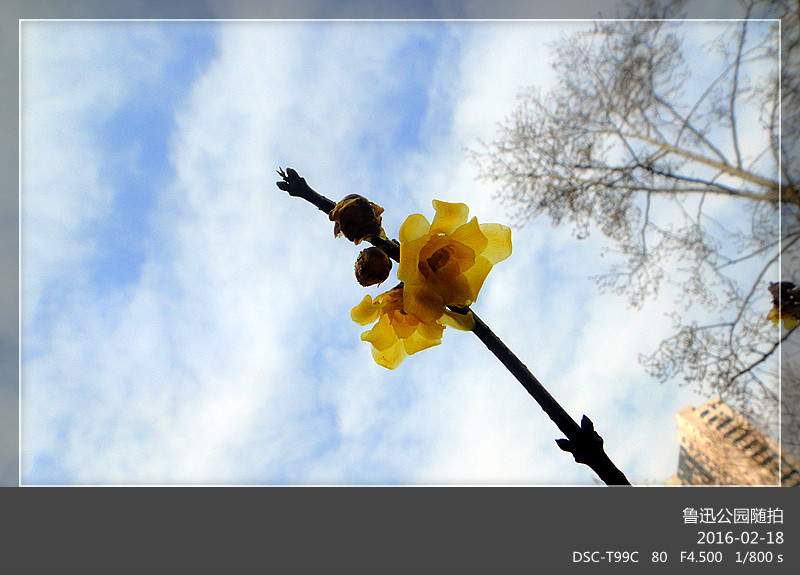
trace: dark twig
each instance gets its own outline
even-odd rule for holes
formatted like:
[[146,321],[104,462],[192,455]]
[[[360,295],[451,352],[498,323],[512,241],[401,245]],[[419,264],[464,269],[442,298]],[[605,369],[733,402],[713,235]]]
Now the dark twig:
[[[531,372],[485,323],[472,311],[475,322],[474,333],[517,379],[551,419],[568,438],[555,440],[561,450],[571,452],[576,462],[589,466],[608,485],[630,485],[628,479],[613,463],[603,449],[603,440],[595,430],[592,421],[584,415],[579,426],[551,395]],[[283,180],[276,182],[277,186],[291,195],[305,199],[326,213],[330,212],[337,204],[311,189],[303,178],[294,169],[278,170]],[[370,242],[380,247],[394,260],[399,261],[399,245],[396,241],[376,238]],[[463,314],[470,312],[469,308],[450,307],[451,311]]]
[[282,181],[276,182],[277,187],[293,196],[302,198],[313,204],[319,209],[327,214],[335,207],[335,202],[319,194],[309,186],[304,178],[300,177],[298,173],[290,167],[285,170],[280,168],[276,171],[282,177]]

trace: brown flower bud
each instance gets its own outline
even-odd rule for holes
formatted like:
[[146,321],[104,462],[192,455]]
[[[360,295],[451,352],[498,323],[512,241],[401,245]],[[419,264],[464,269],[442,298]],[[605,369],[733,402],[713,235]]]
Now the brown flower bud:
[[355,272],[356,278],[361,286],[366,287],[381,283],[387,279],[390,273],[392,266],[392,262],[386,253],[378,247],[371,247],[362,251],[358,257],[355,266]]
[[383,235],[383,230],[381,224],[382,220],[381,215],[384,209],[363,197],[352,193],[339,202],[329,214],[329,219],[335,223],[334,232],[335,237],[342,235],[357,245],[362,241],[379,237]]

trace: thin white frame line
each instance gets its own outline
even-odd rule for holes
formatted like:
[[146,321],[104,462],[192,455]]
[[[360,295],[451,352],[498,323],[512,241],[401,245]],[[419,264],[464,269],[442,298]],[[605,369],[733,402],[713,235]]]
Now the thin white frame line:
[[18,255],[18,334],[18,430],[18,486],[22,486],[22,361],[22,271],[21,267],[22,259],[22,200],[21,196],[22,188],[22,19],[18,24]]
[[[276,19],[262,18],[251,19],[241,18],[228,19],[202,18],[159,18],[155,19],[139,18],[19,18],[18,23],[18,144],[21,144],[22,120],[22,25],[27,22],[123,22],[146,23],[151,22],[184,23],[215,23],[248,22],[287,23],[329,22],[334,23],[369,23],[373,22],[394,23],[503,23],[520,22],[524,23],[551,22],[581,23],[590,22],[668,22],[715,23],[760,22],[778,23],[778,55],[779,80],[778,139],[779,143],[778,166],[778,176],[779,192],[782,188],[782,77],[782,22],[781,18],[670,18],[666,19],[644,18],[560,18],[552,19],[513,18],[476,19],[440,18],[404,19],[400,18],[378,19],[347,18],[339,19],[310,18],[294,19],[280,18]],[[21,196],[22,180],[22,145],[18,149],[18,486],[45,487],[51,484],[23,484],[21,479],[22,465],[22,266],[22,200]],[[782,437],[782,342],[779,340],[778,351],[778,447],[779,453],[777,487],[781,486],[783,454]],[[779,200],[779,235],[778,274],[782,269],[782,239],[780,229],[782,222],[782,204]],[[380,487],[451,486],[436,484],[404,485],[379,484],[366,486]],[[153,484],[100,484],[96,486],[160,486]],[[298,486],[313,487],[318,485],[277,485],[265,484],[259,486],[286,487]],[[475,485],[478,486],[552,486],[533,484],[510,485]],[[220,484],[211,486],[235,486],[246,487],[259,485]],[[166,486],[196,486],[192,484],[162,484]],[[331,485],[337,487],[358,487],[363,485]],[[51,486],[84,486],[73,484],[54,484]],[[590,485],[575,484],[568,487],[594,487]],[[640,485],[655,487],[671,487],[666,485]],[[452,485],[456,487],[468,487],[473,485]]]
[[[783,61],[782,54],[782,21],[778,18],[778,139],[778,238],[779,242],[778,263],[778,282],[782,277],[782,247],[783,242],[782,233],[783,222],[782,211],[782,202],[780,197],[782,188],[782,161],[783,157],[782,150],[782,67]],[[782,472],[783,456],[782,433],[782,350],[783,343],[781,335],[779,321],[778,332],[778,439],[778,472],[777,485],[782,487]],[[779,309],[783,302],[779,301]],[[779,300],[781,292],[779,289]]]
[[411,23],[430,22],[458,23],[481,22],[501,22],[505,23],[516,22],[534,23],[539,22],[563,22],[570,23],[593,22],[674,22],[715,23],[722,22],[726,23],[737,22],[780,22],[780,18],[697,18],[685,19],[675,18],[665,19],[643,18],[554,18],[546,19],[524,18],[465,19],[453,18],[427,18],[413,19],[391,18],[341,18],[337,19],[315,18],[277,18],[273,19],[265,18],[246,19],[238,18],[177,18],[173,19],[163,18],[150,19],[144,18],[101,18],[97,19],[87,18],[22,18],[18,22],[213,22],[270,22],[279,23],[296,22],[300,23],[307,22],[352,22],[356,23],[383,22],[407,22]]

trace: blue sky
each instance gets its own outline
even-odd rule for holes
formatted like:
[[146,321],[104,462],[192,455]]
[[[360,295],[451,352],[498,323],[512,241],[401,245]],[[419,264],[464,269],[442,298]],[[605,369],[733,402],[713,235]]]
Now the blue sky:
[[[465,484],[592,485],[594,474],[557,449],[558,430],[519,384],[471,334],[447,330],[442,345],[412,356],[394,372],[377,367],[348,312],[369,292],[355,283],[351,270],[359,249],[332,234],[332,225],[316,208],[275,188],[277,167],[295,167],[316,190],[334,200],[358,192],[385,207],[384,227],[393,238],[408,214],[433,215],[432,199],[466,202],[480,222],[511,223],[506,209],[491,198],[492,186],[479,180],[463,149],[494,137],[496,124],[512,112],[521,87],[534,84],[546,90],[554,80],[546,44],[571,31],[590,27],[589,22],[30,22],[22,25],[22,234],[21,483],[26,484]],[[600,238],[579,242],[543,220],[514,231],[514,254],[492,271],[474,308],[575,418],[587,413],[605,439],[607,453],[634,483],[661,482],[675,471],[678,450],[674,414],[685,405],[703,401],[689,390],[649,380],[636,359],[671,332],[664,306],[631,311],[623,299],[599,295],[589,276],[607,269]]]

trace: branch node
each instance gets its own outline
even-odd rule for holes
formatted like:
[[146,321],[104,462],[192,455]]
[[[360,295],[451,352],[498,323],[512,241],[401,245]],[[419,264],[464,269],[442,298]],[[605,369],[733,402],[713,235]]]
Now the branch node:
[[557,439],[556,442],[562,450],[573,454],[574,460],[578,463],[589,465],[591,467],[599,460],[603,452],[603,440],[594,428],[593,422],[584,414],[581,421],[580,431],[573,440],[565,439]]

